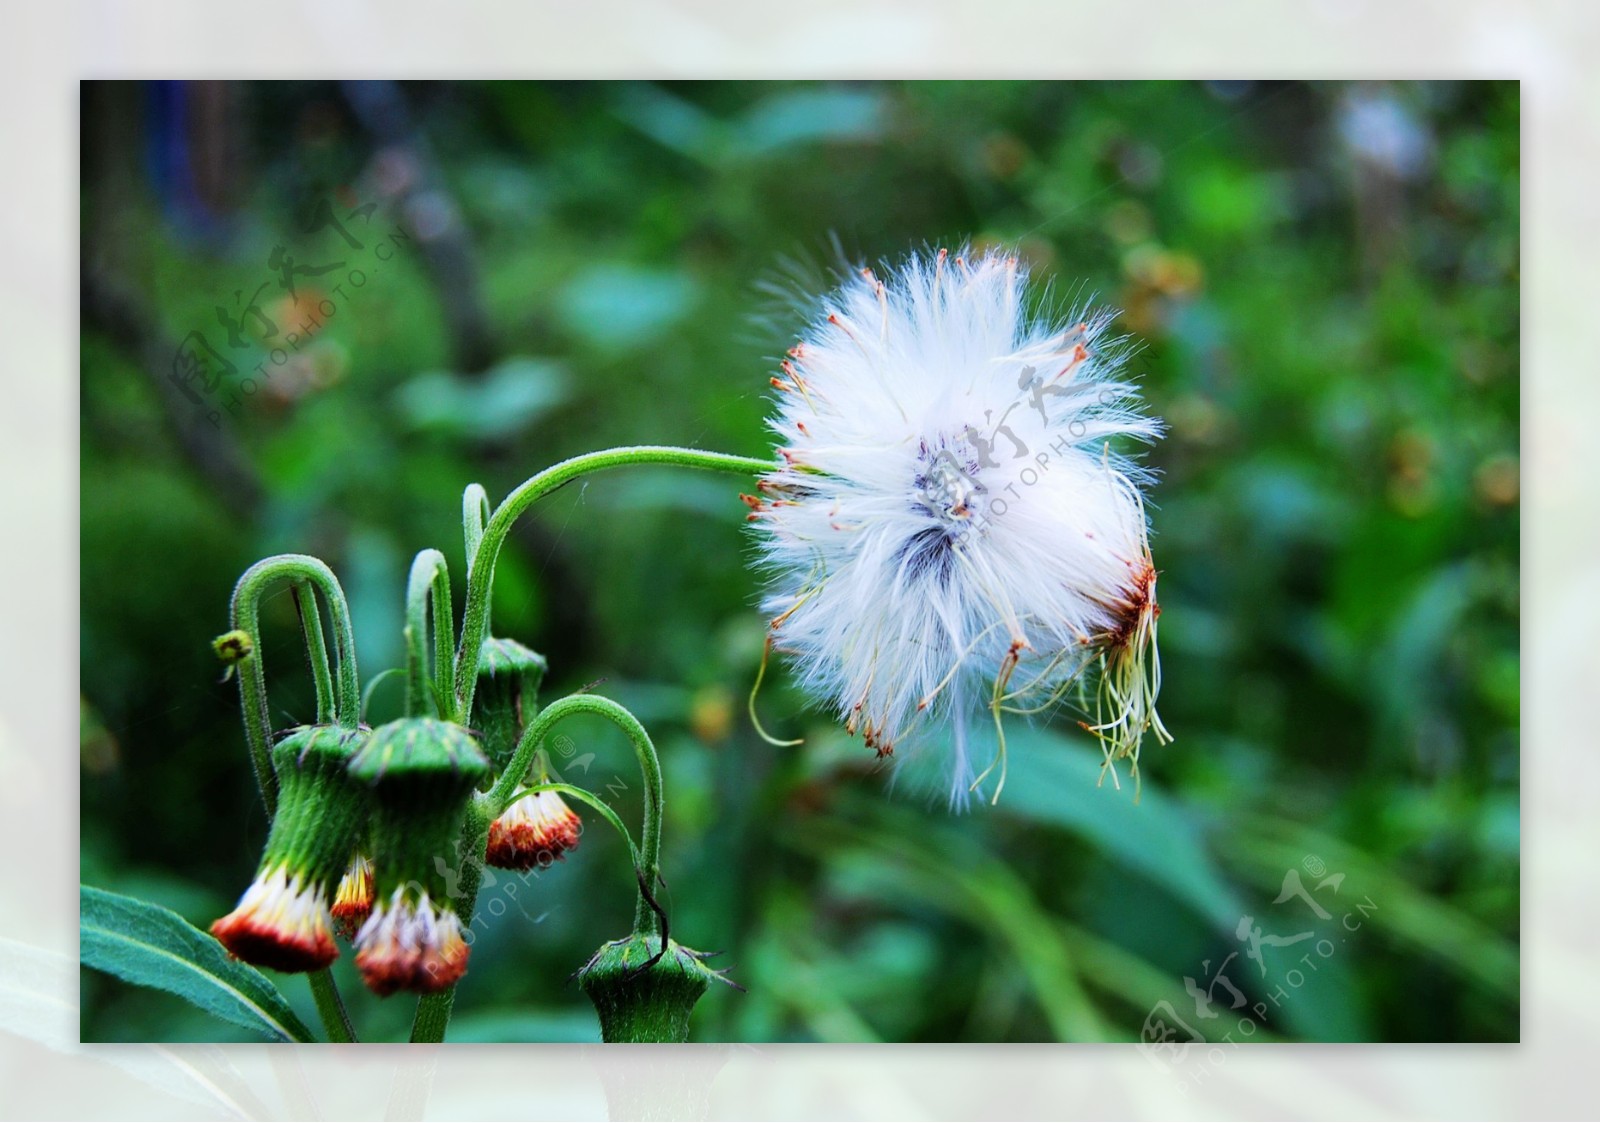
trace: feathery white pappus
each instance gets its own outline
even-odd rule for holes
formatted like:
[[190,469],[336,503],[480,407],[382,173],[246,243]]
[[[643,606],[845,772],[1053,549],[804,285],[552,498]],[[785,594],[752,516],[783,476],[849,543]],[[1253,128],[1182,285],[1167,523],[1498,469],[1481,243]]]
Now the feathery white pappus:
[[[1142,736],[1171,740],[1157,715],[1156,582],[1142,492],[1152,477],[1113,444],[1157,439],[1163,426],[1139,410],[1136,389],[1115,377],[1124,349],[1105,335],[1112,313],[1096,312],[1057,323],[1035,318],[1024,306],[1027,275],[1015,257],[991,250],[974,258],[942,251],[912,257],[883,279],[864,268],[822,299],[816,319],[781,364],[774,429],[783,463],[747,497],[769,575],[770,645],[789,655],[807,689],[833,704],[849,731],[886,756],[930,722],[952,722],[951,803],[959,806],[999,767],[994,797],[1004,783],[1004,714],[1044,712],[1077,689],[1115,783],[1114,760],[1128,759],[1135,779]],[[998,733],[994,760],[975,778],[968,724],[987,710]],[[1096,700],[1087,702],[1090,677],[1097,679]]]

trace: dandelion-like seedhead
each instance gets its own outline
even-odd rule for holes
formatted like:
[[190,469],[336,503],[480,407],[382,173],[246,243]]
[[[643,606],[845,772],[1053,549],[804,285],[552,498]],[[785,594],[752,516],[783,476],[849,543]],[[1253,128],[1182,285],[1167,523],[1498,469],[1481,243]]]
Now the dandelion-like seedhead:
[[[912,257],[883,279],[864,268],[822,299],[814,322],[780,365],[777,412],[771,421],[784,465],[760,480],[759,495],[746,497],[771,577],[772,641],[791,656],[806,687],[832,704],[849,731],[886,756],[930,722],[952,722],[951,804],[960,805],[991,776],[1003,785],[1004,715],[1042,713],[1076,692],[1115,778],[1114,760],[1128,759],[1134,776],[1144,733],[1170,740],[1154,709],[1161,678],[1155,648],[1158,607],[1143,493],[1151,478],[1122,445],[1157,439],[1163,426],[1140,410],[1135,388],[1117,376],[1127,348],[1108,334],[1110,312],[1079,313],[1060,323],[1034,316],[1025,306],[1027,274],[1015,257],[993,251],[974,257],[943,252]],[[987,710],[998,733],[996,760],[976,775],[968,727]]]

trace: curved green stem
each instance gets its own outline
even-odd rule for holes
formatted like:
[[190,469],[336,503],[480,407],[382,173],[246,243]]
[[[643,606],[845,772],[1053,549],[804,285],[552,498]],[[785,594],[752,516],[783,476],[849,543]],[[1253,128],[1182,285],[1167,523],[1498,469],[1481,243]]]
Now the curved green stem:
[[[419,552],[414,559],[408,583],[405,636],[407,647],[407,713],[413,716],[432,709],[444,720],[456,720],[457,715],[451,712],[447,699],[453,668],[453,607],[446,560],[442,552],[430,548]],[[432,635],[433,663],[431,675],[427,669],[427,650],[430,631]],[[432,607],[432,623],[430,629],[428,613],[430,602]]]
[[584,474],[627,465],[656,464],[745,473],[764,473],[775,469],[775,463],[758,459],[670,446],[634,446],[585,454],[563,461],[530,478],[507,496],[491,516],[478,541],[469,573],[466,604],[455,666],[455,703],[458,714],[470,714],[482,645],[488,633],[489,600],[497,557],[516,519],[541,498]]
[[329,969],[324,968],[308,974],[308,978],[321,1020],[331,1042],[340,1043],[352,1043],[358,1040],[355,1030]]
[[[542,497],[587,473],[633,464],[658,464],[746,473],[764,473],[776,467],[771,461],[669,446],[638,446],[585,454],[554,465],[518,486],[483,523],[488,495],[477,485],[469,486],[463,496],[463,523],[468,565],[468,589],[461,630],[453,662],[453,687],[449,691],[456,721],[471,713],[482,648],[488,634],[491,596],[496,560],[517,518]],[[491,791],[472,800],[462,835],[466,857],[461,872],[458,913],[470,921],[481,881],[489,824],[526,775],[537,747],[556,722],[575,712],[595,712],[618,724],[634,743],[645,785],[643,844],[633,850],[642,886],[653,886],[659,877],[662,784],[657,754],[644,728],[624,707],[593,695],[573,695],[545,708],[527,727],[507,767]],[[453,1006],[455,987],[419,1000],[411,1038],[415,1042],[442,1042]],[[659,935],[658,920],[641,887],[634,926],[637,932]],[[449,632],[436,627],[435,642]],[[408,610],[408,621],[421,613]],[[445,661],[436,658],[436,667],[445,667]]]
[[[634,716],[620,704],[598,695],[576,694],[561,699],[542,710],[525,730],[510,762],[490,791],[472,799],[462,833],[466,857],[461,866],[456,912],[470,923],[480,886],[490,823],[514,799],[537,790],[557,790],[599,810],[626,838],[642,886],[654,886],[658,880],[663,788],[658,757],[647,732]],[[518,791],[519,779],[527,773],[540,743],[560,720],[577,713],[593,713],[611,720],[629,736],[640,765],[645,790],[643,840],[638,846],[614,811],[586,790],[563,784],[542,784]],[[442,1042],[448,1025],[455,995],[455,987],[423,997],[418,1004],[411,1036],[413,1042]],[[636,907],[634,932],[660,937],[659,918],[641,890]]]
[[476,557],[486,524],[492,513],[491,505],[486,491],[480,484],[472,483],[466,488],[463,495],[463,528],[466,560],[469,573]]
[[[633,746],[640,766],[644,788],[643,826],[637,860],[643,886],[654,887],[658,881],[663,788],[658,756],[647,732],[631,712],[613,700],[598,695],[574,694],[558,700],[542,710],[526,728],[508,764],[487,796],[490,807],[502,808],[527,773],[539,744],[559,722],[574,714],[592,713],[610,720],[626,734]],[[659,936],[659,920],[641,889],[635,915],[635,932]]]
[[259,631],[259,605],[267,590],[283,581],[304,582],[318,589],[329,607],[334,630],[338,671],[334,694],[334,710],[338,723],[352,728],[359,720],[360,700],[353,634],[347,602],[337,579],[324,563],[309,555],[285,554],[266,558],[247,569],[235,587],[230,608],[231,627],[248,634],[253,651],[238,661],[237,669],[247,743],[262,799],[269,816],[276,811],[276,781],[270,761],[271,725]]
[[315,592],[306,582],[295,582],[291,587],[291,595],[302,626],[302,631],[315,686],[317,705],[317,722],[322,725],[334,721],[335,705],[330,669],[320,611],[316,603]]

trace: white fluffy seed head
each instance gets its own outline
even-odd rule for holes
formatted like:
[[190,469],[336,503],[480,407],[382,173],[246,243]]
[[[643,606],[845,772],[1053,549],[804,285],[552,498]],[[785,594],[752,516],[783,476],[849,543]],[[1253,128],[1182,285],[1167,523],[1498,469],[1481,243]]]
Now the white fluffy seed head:
[[970,715],[990,710],[1003,737],[1001,714],[1047,710],[1088,670],[1101,671],[1101,699],[1092,728],[1104,741],[1107,758],[1137,757],[1139,738],[1152,726],[1164,737],[1153,707],[1160,677],[1145,653],[1154,640],[1155,584],[1142,491],[1151,478],[1119,446],[1156,439],[1163,427],[1139,410],[1135,388],[1117,378],[1124,347],[1107,335],[1110,313],[1081,314],[1059,323],[1036,318],[1025,307],[1026,274],[1016,258],[995,251],[972,257],[942,252],[914,256],[883,279],[864,269],[823,298],[815,320],[772,378],[779,404],[771,421],[785,466],[765,477],[750,504],[769,572],[773,643],[791,656],[806,687],[832,704],[847,728],[886,756],[926,721],[952,719],[951,802],[961,804],[976,786],[966,743]]

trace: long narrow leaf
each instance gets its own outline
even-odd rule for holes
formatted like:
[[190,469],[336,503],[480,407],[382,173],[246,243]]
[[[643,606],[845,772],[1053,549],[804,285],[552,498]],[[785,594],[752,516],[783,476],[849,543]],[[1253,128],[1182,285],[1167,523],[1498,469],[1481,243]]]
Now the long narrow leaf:
[[1100,775],[1101,756],[1086,744],[1076,743],[1051,730],[1019,723],[1009,730],[1009,779],[997,809],[999,814],[1065,829],[1089,841],[1110,859],[1150,880],[1218,927],[1230,931],[1246,909],[1213,860],[1201,831],[1188,813],[1151,782],[1144,785],[1141,801],[1135,803],[1124,764],[1121,792]]
[[310,1041],[315,1039],[271,981],[254,968],[231,958],[221,944],[166,908],[87,886],[80,886],[80,958],[84,964],[134,984],[168,991],[217,1017],[259,1033],[271,1040]]

